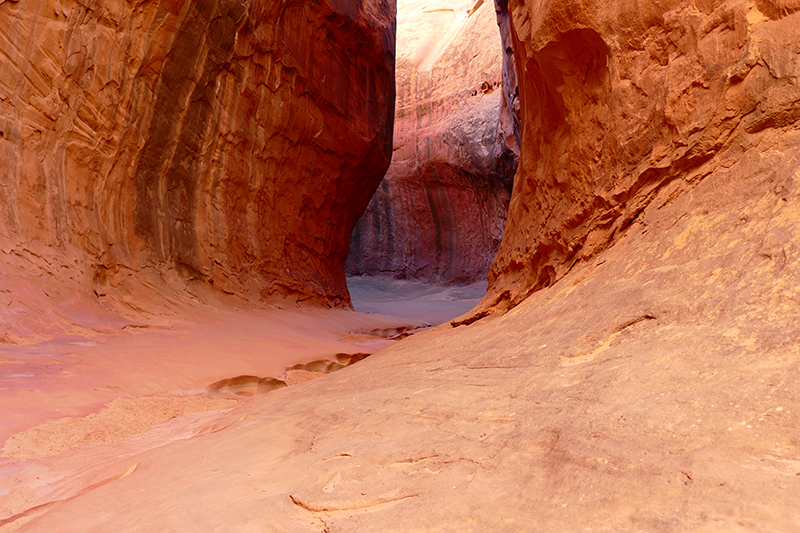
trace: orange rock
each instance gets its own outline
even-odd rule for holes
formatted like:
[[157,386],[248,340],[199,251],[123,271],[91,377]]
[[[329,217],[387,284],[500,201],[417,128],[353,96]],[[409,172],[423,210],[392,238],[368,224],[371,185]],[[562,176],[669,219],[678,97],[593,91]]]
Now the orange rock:
[[286,383],[290,386],[301,384],[309,381],[323,377],[327,374],[323,372],[315,372],[303,370],[289,370],[286,375]]
[[[74,278],[100,295],[123,292],[144,278],[153,290],[197,280],[253,301],[300,300],[345,307],[349,305],[343,270],[351,229],[387,168],[391,154],[394,90],[394,7],[384,1],[314,0],[298,3],[221,0],[194,2],[179,0],[135,4],[114,0],[95,6],[69,0],[38,3],[0,3],[0,47],[5,55],[0,67],[0,243],[5,253],[26,253],[33,241],[50,247],[63,265],[54,275],[62,280]],[[25,267],[35,279],[52,264],[35,258]]]
[[[180,417],[109,446],[5,466],[0,529],[46,532],[204,530],[391,531],[798,531],[800,500],[800,223],[800,140],[796,93],[799,16],[790,2],[518,2],[511,1],[511,35],[520,76],[521,123],[524,127],[523,168],[516,181],[509,232],[495,266],[492,290],[517,309],[463,328],[443,326],[412,336],[339,373],[243,402],[228,412]],[[284,324],[275,312],[261,323],[286,338],[248,338],[249,321],[191,336],[195,344],[216,338],[213,362],[231,350],[225,330],[259,348],[266,342],[292,348],[301,332]],[[96,429],[116,440],[114,416],[137,416],[139,403],[87,421],[58,424],[68,430]],[[298,313],[295,323],[326,336],[335,331]],[[339,338],[364,341],[365,326],[350,325]],[[43,434],[37,431],[13,439],[10,452]],[[18,257],[55,264],[46,253]],[[172,350],[186,349],[180,336],[171,338]],[[14,376],[18,386],[39,376]],[[530,290],[553,283],[522,301]],[[147,415],[142,427],[160,418]]]
[[691,189],[707,175],[729,169],[747,175],[749,154],[781,149],[781,135],[800,124],[800,67],[796,57],[800,50],[800,5],[793,1],[725,2],[691,2],[680,0],[652,3],[622,3],[602,7],[593,3],[547,0],[510,0],[501,20],[510,13],[512,39],[519,84],[523,130],[521,162],[510,207],[505,237],[490,273],[490,289],[477,315],[516,305],[529,294],[562,278],[572,267],[593,257],[616,241],[654,198],[666,195],[666,202]]

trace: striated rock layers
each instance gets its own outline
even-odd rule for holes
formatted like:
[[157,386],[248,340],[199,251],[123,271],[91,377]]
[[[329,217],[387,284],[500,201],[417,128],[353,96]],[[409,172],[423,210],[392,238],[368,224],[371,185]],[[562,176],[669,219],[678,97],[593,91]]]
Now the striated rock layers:
[[399,278],[415,278],[446,282],[467,282],[484,278],[502,237],[518,147],[500,89],[502,77],[502,54],[495,13],[491,3],[456,0],[433,4],[425,1],[401,0],[398,4],[397,100],[393,160],[385,178],[353,232],[350,256],[347,263],[348,274],[390,274]]
[[510,18],[510,31],[504,35],[512,43],[518,76],[523,130],[521,160],[503,243],[490,272],[490,290],[475,316],[513,306],[537,289],[551,285],[574,266],[598,254],[623,235],[646,206],[655,200],[667,204],[713,173],[727,172],[746,177],[762,154],[779,155],[771,179],[780,184],[794,171],[783,148],[788,136],[797,134],[800,116],[800,3],[786,0],[684,1],[602,3],[566,0],[509,0],[499,19]]
[[62,1],[0,3],[0,220],[0,241],[4,258],[25,258],[23,267],[3,265],[3,269],[74,278],[79,285],[93,285],[97,296],[121,290],[143,276],[179,284],[197,280],[253,301],[304,300],[330,305],[349,306],[343,268],[351,230],[388,166],[391,155],[394,91],[394,6],[386,0],[305,0],[301,2],[247,0],[165,0],[142,3],[117,0],[90,2]]
[[[7,467],[9,494],[0,504],[0,530],[25,532],[146,531],[270,531],[383,533],[388,531],[565,531],[663,532],[800,531],[800,224],[800,134],[797,89],[800,16],[791,3],[631,2],[531,2],[526,6],[509,2],[515,62],[526,67],[519,77],[525,149],[515,188],[511,223],[493,271],[493,291],[510,290],[498,303],[513,304],[535,287],[546,285],[510,312],[457,329],[444,325],[412,336],[341,372],[242,403],[228,412],[197,419],[182,417],[116,445]],[[29,378],[14,371],[16,383],[43,383],[45,390],[81,369],[67,353]],[[273,345],[293,350],[303,335],[276,319]],[[184,336],[145,337],[185,348]],[[121,390],[92,368],[106,390]],[[236,361],[228,345],[218,351]]]

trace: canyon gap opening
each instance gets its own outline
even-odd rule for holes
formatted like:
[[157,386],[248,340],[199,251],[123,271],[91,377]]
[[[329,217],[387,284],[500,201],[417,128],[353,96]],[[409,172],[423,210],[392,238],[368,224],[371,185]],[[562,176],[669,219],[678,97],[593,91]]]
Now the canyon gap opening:
[[352,233],[350,252],[346,265],[350,293],[356,311],[420,318],[432,323],[440,323],[470,310],[484,294],[488,271],[502,239],[513,180],[518,163],[518,130],[504,94],[503,47],[493,2],[454,0],[436,3],[416,0],[398,0],[397,25],[396,84],[397,93],[393,159],[388,172]]

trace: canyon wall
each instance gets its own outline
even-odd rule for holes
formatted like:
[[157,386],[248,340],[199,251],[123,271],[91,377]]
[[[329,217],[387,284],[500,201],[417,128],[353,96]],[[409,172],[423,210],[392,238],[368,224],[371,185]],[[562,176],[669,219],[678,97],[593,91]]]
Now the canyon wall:
[[[714,172],[735,172],[745,178],[760,154],[777,154],[788,161],[792,154],[782,151],[788,135],[796,135],[800,122],[800,3],[787,0],[729,0],[606,3],[565,0],[509,0],[506,8],[499,2],[499,21],[511,20],[506,38],[511,40],[519,83],[520,116],[523,127],[520,168],[516,178],[505,237],[490,272],[490,292],[469,320],[516,305],[535,290],[551,285],[576,265],[592,258],[615,242],[656,198],[666,205]],[[776,165],[773,178],[781,184],[794,167]]]
[[484,279],[502,237],[513,175],[516,169],[518,145],[502,93],[502,50],[493,6],[489,2],[456,0],[440,3],[400,0],[398,7],[397,101],[393,160],[384,180],[354,230],[347,266],[348,274],[386,274],[401,278],[415,278],[443,282],[467,282]]
[[301,2],[246,0],[162,0],[144,3],[121,0],[18,2],[0,2],[0,151],[0,271],[40,286],[52,278],[59,287],[70,281],[100,297],[119,292],[130,302],[133,286],[165,291],[166,287],[196,283],[255,302],[303,301],[349,307],[343,264],[348,252],[350,232],[388,166],[391,156],[394,90],[395,7],[389,0],[305,0]]

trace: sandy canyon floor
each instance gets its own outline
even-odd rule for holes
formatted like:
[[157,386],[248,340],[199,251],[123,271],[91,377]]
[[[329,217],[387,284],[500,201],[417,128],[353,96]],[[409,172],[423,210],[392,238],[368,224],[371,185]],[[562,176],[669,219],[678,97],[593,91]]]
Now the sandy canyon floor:
[[[396,328],[399,321],[352,313],[222,314],[214,327],[204,324],[176,333],[146,332],[103,343],[103,357],[98,346],[73,346],[48,371],[31,378],[39,391],[3,390],[4,431],[12,435],[4,451],[1,531],[781,531],[800,531],[800,340],[798,199],[756,173],[747,187],[720,172],[675,200],[666,190],[613,247],[506,314],[455,328],[447,323],[390,344],[363,331]],[[321,378],[237,402],[187,406],[190,412],[99,446],[81,444],[27,458],[18,433],[43,414],[9,415],[12,411],[80,403],[87,412],[112,399],[197,393],[216,379],[243,374],[268,376],[295,360],[261,357],[265,352],[302,355],[310,361],[332,353],[378,350],[368,359]],[[123,363],[126,350],[153,365]],[[120,399],[104,412],[127,409]]]
[[[124,324],[117,333],[92,336],[65,335],[29,346],[0,347],[0,413],[0,441],[5,443],[0,456],[0,527],[15,530],[24,521],[12,517],[48,498],[55,487],[68,484],[75,473],[132,453],[138,453],[188,435],[236,407],[241,400],[268,392],[273,378],[293,386],[325,375],[390,345],[398,339],[464,313],[477,303],[485,290],[485,283],[462,287],[450,287],[384,278],[358,277],[350,281],[357,312],[313,310],[284,310],[248,311],[197,306],[182,320],[166,326]],[[108,331],[120,324],[106,324]]]

